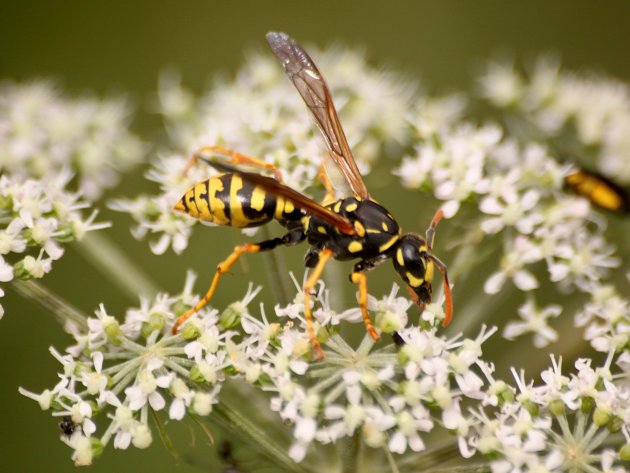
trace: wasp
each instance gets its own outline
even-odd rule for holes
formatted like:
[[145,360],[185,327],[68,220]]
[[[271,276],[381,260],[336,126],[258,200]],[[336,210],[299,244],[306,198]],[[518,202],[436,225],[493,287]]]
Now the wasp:
[[[413,299],[422,308],[431,301],[433,280],[436,267],[442,274],[445,298],[445,326],[451,322],[453,309],[446,265],[432,253],[436,226],[443,215],[441,209],[436,213],[424,237],[413,233],[404,234],[391,213],[371,197],[362,178],[341,125],[327,84],[308,54],[289,35],[272,32],[266,35],[268,43],[310,111],[325,140],[328,153],[345,178],[354,195],[336,200],[324,166],[320,169],[320,177],[328,195],[320,204],[283,184],[279,173],[269,164],[237,152],[213,146],[203,148],[192,158],[206,160],[220,173],[192,186],[174,206],[174,210],[185,213],[202,220],[238,228],[253,227],[275,220],[288,231],[284,236],[260,242],[238,245],[225,260],[218,264],[213,280],[205,296],[177,320],[173,327],[174,334],[180,325],[212,299],[221,276],[227,272],[243,254],[273,250],[277,247],[295,245],[306,240],[310,247],[305,256],[305,264],[311,271],[303,286],[305,318],[308,335],[317,358],[321,359],[324,355],[315,333],[310,305],[311,292],[329,260],[358,260],[350,276],[350,281],[358,286],[358,302],[367,332],[376,340],[380,338],[370,319],[367,308],[367,273],[385,260],[392,259],[394,268],[406,284]],[[232,163],[251,165],[275,171],[274,178],[257,173],[248,172],[222,162],[209,161],[202,156],[205,151],[229,155]]]
[[630,197],[624,189],[609,179],[600,174],[583,169],[576,169],[565,176],[565,184],[575,193],[580,196],[587,198],[595,205],[606,210],[619,213],[630,213]]

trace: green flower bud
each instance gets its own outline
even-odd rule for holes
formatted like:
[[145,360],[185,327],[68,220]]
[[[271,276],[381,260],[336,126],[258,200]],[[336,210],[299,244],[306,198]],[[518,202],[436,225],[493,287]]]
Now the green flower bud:
[[220,316],[219,321],[220,326],[224,329],[229,329],[234,327],[239,324],[242,316],[243,310],[242,303],[236,302],[229,305],[223,312]]
[[201,329],[192,321],[185,325],[181,331],[182,336],[187,340],[193,340],[197,338],[201,335]]
[[595,402],[593,398],[589,396],[588,396],[581,398],[581,402],[580,407],[581,412],[586,413],[590,412],[593,408],[595,406]]
[[617,416],[616,415],[612,415],[607,425],[608,430],[612,433],[616,433],[620,431],[624,424],[623,420]]
[[181,316],[183,314],[193,306],[186,304],[181,300],[177,300],[172,306],[172,309],[174,313],[177,317]]
[[549,403],[549,409],[552,414],[557,417],[563,415],[566,411],[566,406],[564,402],[563,401],[559,399],[555,399]]
[[539,410],[539,406],[532,401],[530,400],[525,400],[524,402],[523,400],[523,405],[532,416],[534,417],[538,416]]
[[165,326],[167,318],[166,314],[159,312],[154,312],[149,315],[149,320],[143,323],[141,330],[142,336],[146,339],[155,331],[161,332]]
[[619,456],[622,461],[630,461],[630,443],[626,443],[620,448],[619,452]]
[[593,422],[599,427],[601,427],[606,426],[611,419],[611,416],[609,412],[602,409],[598,407],[596,407],[594,412],[593,415]]

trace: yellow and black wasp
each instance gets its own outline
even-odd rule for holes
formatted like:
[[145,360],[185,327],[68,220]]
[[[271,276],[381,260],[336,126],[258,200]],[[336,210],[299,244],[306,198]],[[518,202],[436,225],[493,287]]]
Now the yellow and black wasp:
[[575,193],[590,200],[595,205],[606,210],[618,213],[630,213],[630,197],[625,189],[616,184],[608,178],[600,174],[582,169],[576,169],[565,176],[565,184]]
[[[302,97],[323,134],[329,154],[340,169],[352,190],[353,196],[334,201],[332,188],[323,168],[320,175],[329,196],[325,204],[320,204],[283,184],[277,170],[274,178],[241,170],[226,164],[209,161],[220,173],[192,186],[175,205],[174,209],[205,221],[241,228],[258,226],[275,219],[289,231],[284,236],[261,242],[240,245],[219,265],[207,293],[198,303],[179,318],[173,328],[174,334],[182,323],[199,310],[212,298],[221,275],[229,271],[242,254],[267,251],[283,245],[294,245],[306,240],[310,246],[305,258],[305,266],[313,268],[303,287],[307,331],[317,357],[321,358],[323,353],[314,330],[310,305],[310,294],[329,259],[346,260],[358,259],[349,278],[358,287],[358,301],[367,331],[376,341],[380,337],[373,326],[367,310],[367,272],[391,257],[395,269],[407,285],[412,298],[421,307],[431,301],[433,276],[436,267],[443,274],[445,299],[445,326],[452,319],[452,302],[446,267],[432,252],[435,229],[442,216],[441,209],[436,213],[426,233],[426,238],[413,233],[403,234],[397,222],[387,210],[371,198],[359,172],[343,130],[326,83],[308,54],[288,34],[271,32],[267,34],[268,43]],[[215,147],[205,147],[192,158],[205,160],[202,153],[211,152],[230,155],[232,163],[252,165],[276,171],[271,165],[233,151]]]

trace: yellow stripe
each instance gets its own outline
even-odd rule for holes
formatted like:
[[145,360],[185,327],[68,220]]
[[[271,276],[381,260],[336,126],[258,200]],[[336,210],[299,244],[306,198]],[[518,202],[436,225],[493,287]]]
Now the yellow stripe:
[[408,284],[413,287],[419,287],[424,283],[424,279],[422,278],[417,278],[410,273],[411,272],[406,272],[405,274],[408,280]]
[[242,204],[237,194],[237,192],[243,188],[243,183],[242,179],[239,175],[233,174],[231,178],[230,191],[230,213],[231,225],[238,228],[244,227],[251,223],[249,219],[247,219],[242,210]]
[[318,232],[322,234],[326,234],[326,230],[325,227],[321,226],[318,226],[317,229]]
[[396,252],[396,259],[398,263],[400,266],[404,266],[404,262],[403,253],[401,249],[399,247]]
[[349,203],[345,208],[346,211],[348,212],[352,212],[357,209],[358,205],[355,203]]
[[198,218],[205,220],[212,220],[212,216],[210,210],[207,198],[202,197],[202,194],[206,194],[206,181],[202,181],[194,185],[194,199],[198,213]]
[[396,236],[394,236],[389,240],[385,243],[383,245],[379,246],[379,253],[383,253],[384,252],[392,246],[398,239],[399,238],[397,234]]
[[387,223],[383,221],[381,224],[383,231],[388,232],[388,227]]
[[425,280],[430,283],[432,282],[434,275],[434,264],[430,259],[427,263],[425,274]]
[[264,207],[266,194],[264,190],[257,186],[254,187],[250,201],[251,208],[257,211],[261,211]]
[[213,176],[209,181],[209,189],[210,213],[208,220],[221,225],[230,225],[230,221],[226,216],[224,211],[225,205],[220,199],[216,197],[216,193],[224,190],[223,184],[219,177],[220,176]]

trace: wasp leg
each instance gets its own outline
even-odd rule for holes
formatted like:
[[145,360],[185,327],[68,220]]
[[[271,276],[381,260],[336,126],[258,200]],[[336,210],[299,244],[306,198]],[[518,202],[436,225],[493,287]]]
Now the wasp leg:
[[328,205],[336,200],[335,196],[335,192],[331,181],[326,169],[324,160],[320,165],[319,171],[317,177],[320,182],[324,187],[326,194],[322,202],[322,205]]
[[390,257],[384,253],[371,259],[361,260],[354,265],[353,272],[350,276],[351,283],[358,284],[359,290],[359,304],[367,331],[375,341],[380,339],[380,337],[373,326],[367,310],[367,276],[365,273],[370,271]]
[[447,268],[445,264],[435,256],[433,254],[429,254],[429,256],[434,263],[441,272],[443,276],[443,281],[445,301],[446,308],[445,309],[445,317],[443,323],[444,328],[449,325],[452,319],[453,313],[453,305],[451,292],[447,274]]
[[324,355],[323,351],[317,339],[313,324],[310,303],[311,290],[312,290],[319,279],[327,262],[333,255],[333,251],[329,249],[323,249],[319,254],[318,260],[312,272],[304,284],[303,288],[305,312],[305,317],[307,330],[312,346],[315,351],[317,360],[323,359]]
[[277,181],[283,182],[282,174],[281,171],[271,164],[257,158],[252,157],[236,151],[217,146],[203,146],[196,151],[190,158],[185,167],[183,172],[185,176],[190,169],[204,153],[214,153],[224,155],[230,157],[229,162],[233,164],[241,164],[265,169],[274,173],[274,176]]
[[367,308],[368,293],[367,288],[367,274],[360,272],[353,272],[350,277],[352,283],[357,284],[359,292],[358,302],[361,310],[366,329],[366,330],[374,340],[379,340],[380,336],[372,324]]
[[218,264],[216,271],[211,284],[208,290],[202,299],[193,307],[180,316],[172,327],[172,333],[175,334],[181,325],[189,318],[204,307],[212,298],[216,290],[219,280],[223,274],[227,273],[244,253],[254,253],[272,250],[280,245],[293,245],[302,241],[305,237],[302,228],[297,228],[290,231],[282,237],[272,239],[258,243],[248,243],[235,247],[233,251],[225,260]]
[[426,237],[427,247],[432,250],[434,240],[435,232],[437,226],[439,222],[443,217],[443,211],[440,207],[436,213],[433,218],[429,227],[426,232]]

